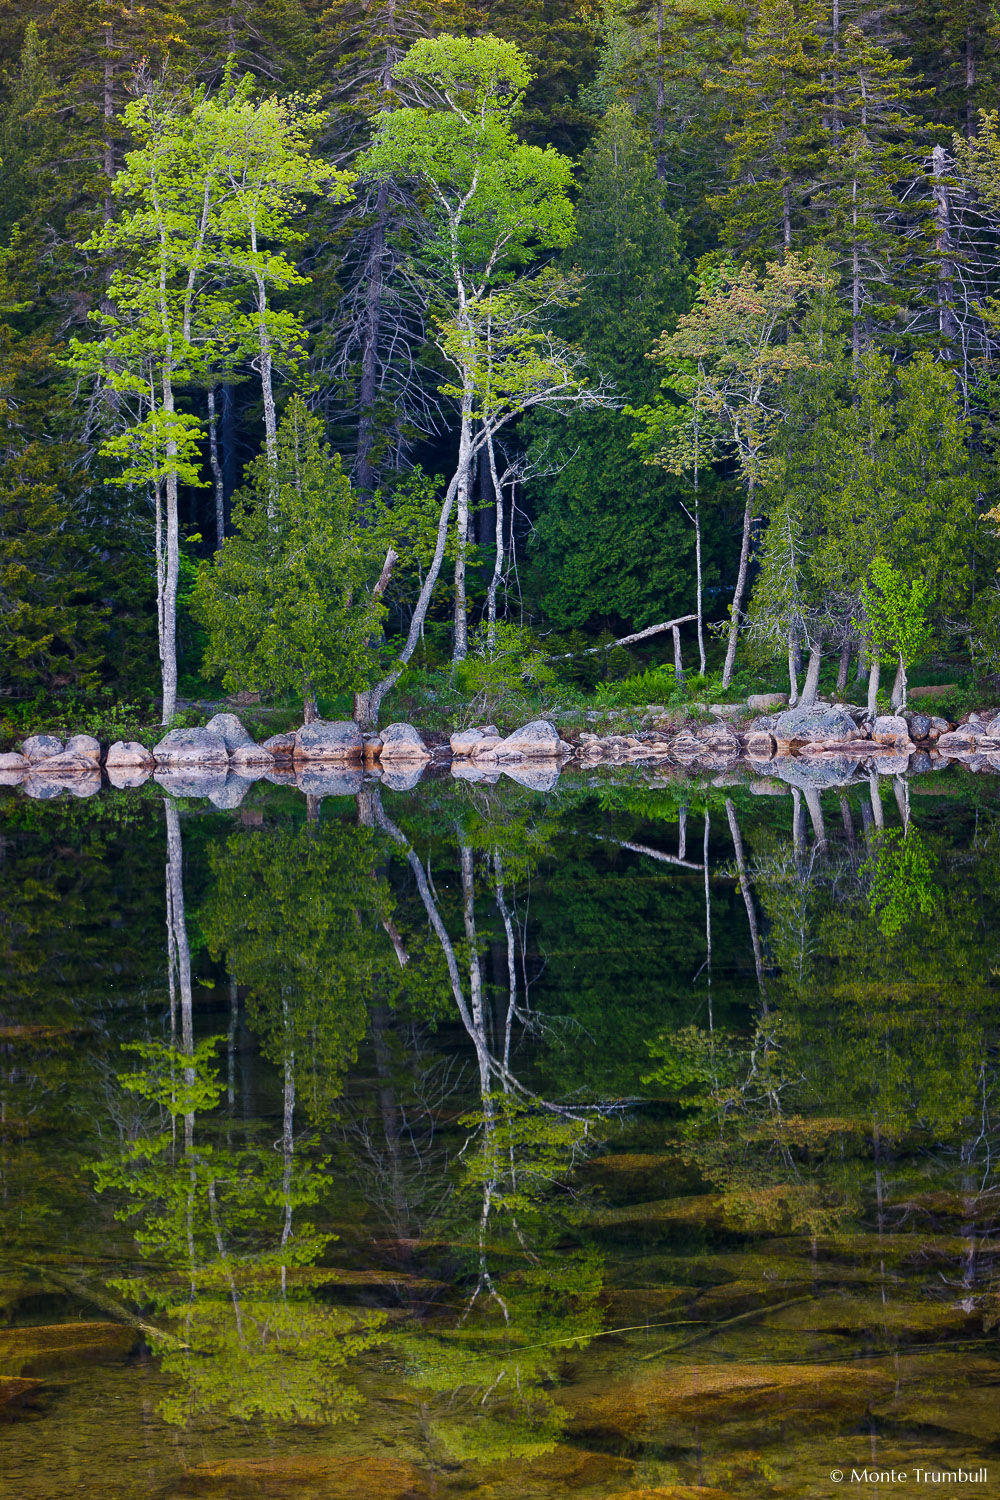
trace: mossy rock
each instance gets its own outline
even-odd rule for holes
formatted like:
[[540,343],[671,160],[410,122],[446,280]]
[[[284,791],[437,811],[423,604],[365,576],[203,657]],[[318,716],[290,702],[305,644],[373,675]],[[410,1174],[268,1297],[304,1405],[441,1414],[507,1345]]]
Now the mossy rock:
[[804,1332],[852,1333],[881,1330],[891,1333],[939,1333],[962,1330],[979,1321],[953,1302],[891,1298],[884,1302],[878,1297],[865,1298],[828,1296],[818,1300],[781,1310],[766,1318],[767,1326]]
[[[1000,1442],[1000,1389],[995,1385],[979,1388],[971,1388],[937,1396],[930,1395],[895,1404],[885,1412],[897,1426],[932,1427],[986,1444]],[[948,1468],[952,1466],[939,1461],[935,1467]]]
[[890,1371],[866,1364],[825,1365],[736,1363],[698,1365],[663,1365],[622,1381],[561,1391],[558,1398],[571,1412],[570,1432],[597,1432],[628,1438],[650,1425],[657,1426],[673,1422],[685,1425],[707,1419],[773,1418],[787,1420],[803,1414],[811,1418],[827,1410],[840,1418],[861,1416],[875,1400],[886,1397],[896,1380]]
[[41,1387],[43,1383],[39,1380],[0,1374],[0,1415],[5,1418],[14,1417]]
[[680,1484],[671,1484],[652,1488],[635,1489],[614,1495],[613,1500],[734,1500],[731,1492],[713,1488]]
[[199,1463],[186,1469],[176,1499],[189,1495],[217,1496],[221,1500],[255,1500],[259,1496],[279,1496],[283,1500],[290,1495],[317,1494],[324,1500],[427,1500],[430,1490],[414,1466],[395,1458],[323,1454],[319,1455],[281,1455],[252,1459],[223,1459]]
[[131,1327],[111,1322],[70,1322],[65,1324],[32,1326],[0,1329],[0,1368],[13,1375],[38,1374],[72,1363],[95,1359],[124,1357],[136,1342],[138,1335]]

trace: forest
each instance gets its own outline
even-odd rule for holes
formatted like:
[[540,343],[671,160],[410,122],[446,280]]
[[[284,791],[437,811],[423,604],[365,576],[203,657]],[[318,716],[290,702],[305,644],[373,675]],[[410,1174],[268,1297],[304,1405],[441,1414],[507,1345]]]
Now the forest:
[[2,0],[0,15],[0,703],[8,728],[83,705],[127,705],[168,725],[194,700],[224,693],[376,725],[395,692],[479,694],[499,683],[522,695],[624,693],[628,702],[779,686],[804,705],[823,691],[900,705],[911,671],[981,684],[1000,671],[1000,120],[994,105],[1000,25],[990,0],[919,0],[907,6],[837,0],[468,3],[464,0]]

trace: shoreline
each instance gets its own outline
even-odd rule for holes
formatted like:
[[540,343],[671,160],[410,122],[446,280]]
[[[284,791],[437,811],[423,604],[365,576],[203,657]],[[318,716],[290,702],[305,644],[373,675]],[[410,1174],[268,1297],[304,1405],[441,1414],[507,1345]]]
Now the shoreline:
[[648,729],[600,735],[539,718],[504,736],[491,724],[452,733],[420,733],[410,724],[389,725],[378,733],[363,734],[352,721],[318,721],[256,744],[234,713],[216,714],[203,728],[170,730],[152,750],[136,742],[117,742],[104,748],[93,736],[30,735],[16,752],[0,755],[0,786],[21,787],[28,796],[44,801],[65,793],[88,798],[106,785],[127,791],[152,780],[174,795],[208,798],[219,806],[236,806],[256,780],[295,786],[307,797],[350,794],[376,782],[395,790],[411,790],[427,775],[494,785],[503,775],[532,790],[552,790],[562,774],[621,767],[658,772],[666,784],[693,775],[714,776],[718,784],[768,783],[768,790],[841,786],[878,776],[914,776],[959,764],[971,771],[1000,772],[1000,713],[985,708],[956,722],[910,708],[894,715],[871,715],[861,706],[818,702],[811,706],[762,714],[742,705],[698,705],[696,714],[672,715],[654,705],[642,717]]

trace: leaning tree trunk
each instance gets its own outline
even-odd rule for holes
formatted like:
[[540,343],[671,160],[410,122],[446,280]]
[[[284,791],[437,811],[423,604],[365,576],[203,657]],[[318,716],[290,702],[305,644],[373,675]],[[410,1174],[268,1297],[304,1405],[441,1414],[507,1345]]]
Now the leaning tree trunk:
[[729,636],[722,678],[722,688],[729,688],[732,679],[744,596],[746,591],[755,500],[755,484],[752,476],[748,481],[738,573],[732,604]]
[[[360,728],[373,729],[377,727],[382,700],[399,679],[419,640],[433,591],[439,577],[447,541],[448,530],[457,492],[458,478],[457,472],[449,482],[438,523],[435,550],[415,607],[406,640],[394,667],[381,681],[366,690],[354,693],[354,719]],[[397,555],[390,549],[383,572],[374,592],[382,592]]]
[[823,640],[821,635],[811,647],[807,672],[800,700],[800,706],[809,707],[815,704],[817,697],[820,671],[822,660],[822,650]]

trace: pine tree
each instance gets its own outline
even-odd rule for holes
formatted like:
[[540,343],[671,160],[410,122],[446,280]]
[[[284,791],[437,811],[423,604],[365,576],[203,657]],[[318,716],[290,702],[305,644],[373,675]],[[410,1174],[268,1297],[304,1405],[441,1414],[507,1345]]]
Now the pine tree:
[[913,238],[920,225],[918,215],[902,201],[899,190],[911,180],[915,171],[917,122],[908,107],[924,96],[910,81],[907,62],[893,57],[885,48],[869,40],[856,25],[842,30],[831,63],[827,95],[830,131],[830,149],[824,186],[816,196],[817,207],[826,210],[823,243],[834,252],[841,271],[850,310],[852,347],[855,363],[872,335],[872,318],[888,323],[914,295],[915,287],[904,285],[913,260]]
[[[628,448],[633,421],[621,410],[579,414],[544,414],[531,423],[529,454],[545,477],[530,487],[536,506],[532,585],[547,618],[564,629],[614,621],[639,629],[690,601],[690,536],[676,502],[677,481],[636,463]],[[585,351],[591,366],[613,380],[620,399],[637,405],[653,397],[658,378],[646,355],[655,337],[674,321],[684,295],[677,220],[664,210],[654,155],[628,109],[618,104],[610,109],[584,161],[577,215],[578,238],[565,257],[585,277],[577,299],[560,323],[562,332]]]
[[820,9],[815,0],[763,0],[741,55],[716,81],[733,122],[727,137],[731,150],[729,169],[732,187],[715,201],[724,216],[724,241],[732,246],[755,246],[761,254],[804,249],[812,238],[807,203],[822,174],[827,141],[824,120],[826,109]]

